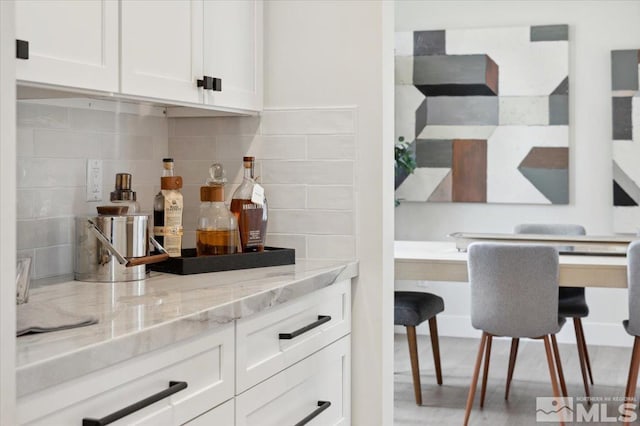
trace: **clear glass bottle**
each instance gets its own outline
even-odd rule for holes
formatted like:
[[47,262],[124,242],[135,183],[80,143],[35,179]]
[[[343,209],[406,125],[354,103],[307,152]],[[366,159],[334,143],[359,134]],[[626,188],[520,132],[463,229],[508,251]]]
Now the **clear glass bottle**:
[[233,195],[231,203],[231,210],[237,218],[240,236],[240,240],[242,252],[255,252],[264,250],[268,215],[268,208],[266,199],[264,195],[264,189],[254,180],[254,157],[243,157],[244,176],[242,184],[237,188]]
[[174,175],[173,159],[166,157],[163,161],[163,170],[161,180],[161,191],[154,197],[154,237],[165,249],[171,257],[177,257],[181,256],[183,228],[182,224],[183,202],[183,197],[180,191],[182,187],[182,177]]
[[236,217],[230,212],[224,202],[224,186],[226,182],[225,173],[222,165],[215,163],[209,169],[210,177],[207,181],[207,185],[200,188],[201,203],[196,234],[196,250],[198,256],[207,255],[234,254],[237,250],[239,236]]

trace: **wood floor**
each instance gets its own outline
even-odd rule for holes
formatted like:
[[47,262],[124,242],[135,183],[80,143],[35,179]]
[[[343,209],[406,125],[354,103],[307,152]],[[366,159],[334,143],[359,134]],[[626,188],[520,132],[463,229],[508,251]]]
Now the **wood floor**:
[[[443,386],[436,385],[434,365],[429,336],[418,336],[418,346],[422,387],[423,405],[418,407],[415,403],[406,334],[395,334],[394,391],[394,425],[463,425],[464,409],[480,339],[469,339],[440,337],[440,345],[443,380]],[[469,424],[498,426],[543,425],[553,423],[535,423],[536,396],[553,396],[546,362],[544,346],[541,341],[521,340],[508,402],[504,400],[504,394],[510,346],[510,340],[494,338],[486,397],[483,410],[479,408],[479,391],[477,392]],[[620,397],[624,395],[632,348],[620,348],[597,346],[588,346],[595,384],[592,388],[592,397]],[[584,393],[577,352],[575,345],[560,344],[559,348],[569,395],[583,398]],[[609,402],[606,410],[610,417],[617,416],[619,402]],[[574,424],[589,425],[610,425],[616,422],[591,422]]]

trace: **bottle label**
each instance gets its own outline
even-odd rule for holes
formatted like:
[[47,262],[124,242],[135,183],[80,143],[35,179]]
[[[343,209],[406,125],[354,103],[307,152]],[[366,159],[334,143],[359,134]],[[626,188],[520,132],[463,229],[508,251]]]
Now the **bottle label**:
[[252,202],[261,205],[265,204],[264,203],[264,188],[258,184],[255,184],[253,188],[251,199]]
[[171,257],[177,257],[181,256],[181,252],[183,229],[182,223],[183,207],[183,198],[181,193],[177,191],[167,191],[165,195],[164,212],[164,226],[162,232],[164,239],[164,247]]

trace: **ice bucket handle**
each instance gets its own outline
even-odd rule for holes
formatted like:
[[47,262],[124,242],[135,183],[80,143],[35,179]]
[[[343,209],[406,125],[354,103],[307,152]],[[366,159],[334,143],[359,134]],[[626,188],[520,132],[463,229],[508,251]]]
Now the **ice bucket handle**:
[[109,239],[96,225],[91,219],[88,219],[89,227],[97,238],[104,244],[107,249],[116,259],[121,265],[125,265],[127,267],[139,266],[139,265],[155,263],[163,261],[169,258],[169,255],[163,247],[152,237],[150,237],[151,242],[158,250],[162,252],[161,254],[141,257],[136,257],[126,258],[120,254],[116,248],[111,243]]

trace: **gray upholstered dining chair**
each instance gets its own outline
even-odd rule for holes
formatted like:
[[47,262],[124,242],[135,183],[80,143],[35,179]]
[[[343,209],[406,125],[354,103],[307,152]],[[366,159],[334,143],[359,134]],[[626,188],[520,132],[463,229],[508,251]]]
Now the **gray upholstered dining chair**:
[[629,319],[623,321],[623,325],[628,334],[634,336],[634,342],[625,394],[627,401],[632,401],[635,396],[640,362],[640,240],[631,243],[628,248],[627,253],[628,297]]
[[401,291],[395,291],[394,320],[394,325],[401,325],[406,327],[414,388],[415,400],[417,405],[422,405],[422,398],[420,378],[420,371],[418,357],[416,331],[415,327],[427,320],[429,321],[431,342],[436,373],[436,378],[438,385],[442,385],[442,378],[438,337],[436,315],[444,310],[444,302],[442,298],[431,293],[423,292]]
[[562,388],[562,393],[566,397],[566,390],[555,335],[560,329],[565,320],[558,317],[558,292],[559,256],[555,247],[536,245],[488,243],[472,243],[468,249],[468,271],[471,294],[471,319],[473,327],[483,331],[479,347],[465,410],[464,425],[467,425],[472,407],[484,353],[484,370],[479,407],[483,407],[490,360],[492,337],[497,336],[516,338],[541,338],[544,342],[549,372],[554,396],[559,398],[558,377]]
[[[560,317],[568,318],[572,318],[574,327],[581,371],[586,396],[590,397],[589,381],[594,384],[589,356],[583,329],[581,318],[589,316],[589,309],[586,300],[585,293],[585,289],[581,287],[559,287],[559,298],[558,311]],[[583,226],[574,224],[521,224],[516,226],[514,232],[520,234],[562,235],[569,236],[586,235],[586,231]],[[514,339],[512,343],[505,395],[505,399],[508,399],[509,391],[517,354],[518,340]],[[588,373],[589,382],[587,378]]]

